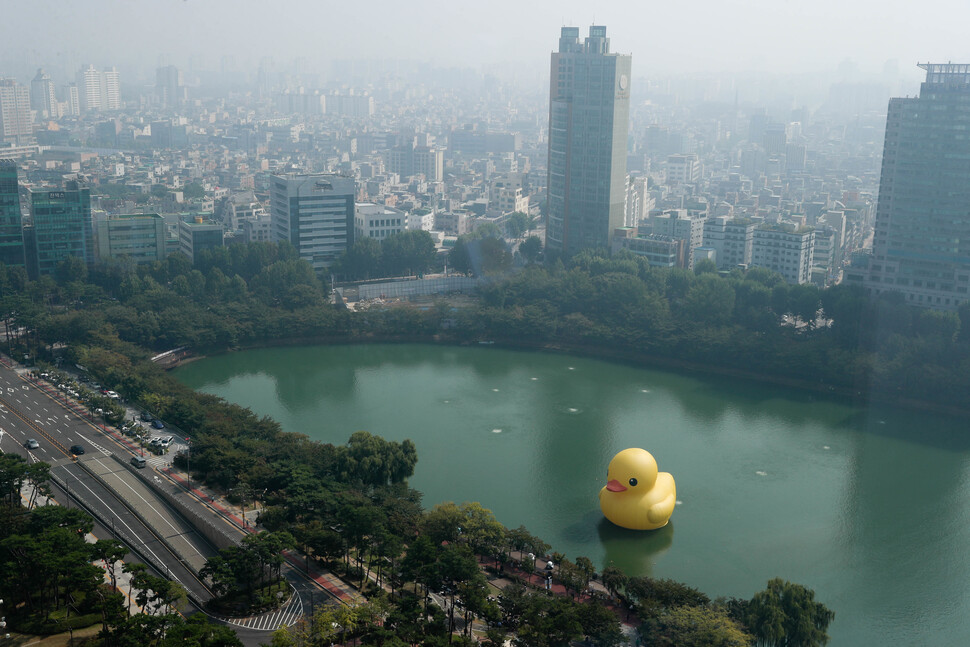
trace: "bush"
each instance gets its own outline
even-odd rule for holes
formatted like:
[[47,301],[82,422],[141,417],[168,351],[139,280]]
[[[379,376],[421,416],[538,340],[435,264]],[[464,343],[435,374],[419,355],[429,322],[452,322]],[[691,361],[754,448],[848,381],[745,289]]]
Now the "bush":
[[49,619],[37,616],[19,617],[8,617],[9,629],[21,633],[35,635],[53,635],[84,628],[100,623],[102,618],[100,613],[90,613],[82,615],[72,615],[68,618],[58,618],[57,615],[63,615],[64,611],[52,613]]

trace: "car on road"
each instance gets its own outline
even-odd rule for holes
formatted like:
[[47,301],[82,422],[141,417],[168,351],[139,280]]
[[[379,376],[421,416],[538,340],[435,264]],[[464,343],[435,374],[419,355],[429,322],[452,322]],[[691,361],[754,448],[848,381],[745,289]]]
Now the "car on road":
[[82,455],[86,452],[83,446],[79,444],[71,445],[70,452],[75,455]]
[[147,462],[145,458],[139,456],[135,456],[131,458],[130,463],[135,467],[141,469],[147,467]]
[[169,447],[173,440],[173,436],[169,436],[158,439],[158,443],[161,447],[165,448]]
[[31,450],[39,448],[39,442],[35,439],[28,439],[24,445],[27,449]]
[[154,419],[151,424],[156,429],[164,429],[165,427],[164,423],[160,420],[158,419]]

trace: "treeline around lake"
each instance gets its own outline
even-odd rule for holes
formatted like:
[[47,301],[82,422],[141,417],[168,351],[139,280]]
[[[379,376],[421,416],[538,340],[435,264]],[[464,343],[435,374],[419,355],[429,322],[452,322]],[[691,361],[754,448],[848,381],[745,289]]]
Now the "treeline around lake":
[[[323,644],[352,638],[364,644],[436,644],[471,639],[472,626],[484,628],[492,645],[512,636],[518,645],[561,644],[584,636],[600,645],[617,644],[622,620],[632,619],[645,642],[674,645],[824,644],[832,613],[799,585],[775,580],[750,600],[715,600],[681,583],[626,576],[609,566],[597,574],[585,557],[560,555],[525,529],[504,529],[481,504],[442,504],[424,511],[420,494],[406,485],[418,459],[414,446],[358,432],[343,447],[315,442],[249,410],[183,387],[149,360],[154,354],[181,346],[202,353],[281,343],[314,341],[423,340],[458,343],[483,341],[564,349],[633,361],[673,363],[789,380],[812,388],[940,406],[951,404],[970,379],[970,308],[950,313],[914,310],[890,296],[871,301],[852,287],[791,286],[762,268],[721,275],[701,262],[695,272],[653,269],[639,257],[588,253],[546,266],[531,264],[515,274],[488,277],[472,305],[458,306],[442,297],[425,309],[394,305],[355,313],[330,305],[325,283],[285,244],[258,243],[211,250],[192,263],[176,253],[162,263],[140,266],[123,260],[89,268],[74,260],[62,263],[55,274],[31,282],[20,269],[0,266],[0,307],[10,356],[43,366],[60,361],[85,366],[101,383],[192,434],[191,476],[223,491],[259,493],[265,505],[260,524],[272,535],[246,549],[292,546],[351,582],[364,596],[356,606],[318,610],[327,615],[279,634],[274,644]],[[25,563],[16,544],[62,531],[29,520],[37,510],[21,511],[18,494],[26,481],[14,464],[4,478],[5,504],[18,522],[3,525],[1,596],[18,602],[6,614],[36,619],[38,610],[63,607],[76,585],[93,601],[99,587],[70,578],[50,584],[44,594],[31,600],[16,578]],[[550,556],[562,594],[551,596],[531,586],[529,554]],[[255,596],[232,570],[233,554],[206,571],[219,590]],[[497,595],[489,594],[488,578],[501,573],[515,582]],[[267,558],[253,578],[271,583],[279,561]],[[446,604],[430,604],[430,593]]]

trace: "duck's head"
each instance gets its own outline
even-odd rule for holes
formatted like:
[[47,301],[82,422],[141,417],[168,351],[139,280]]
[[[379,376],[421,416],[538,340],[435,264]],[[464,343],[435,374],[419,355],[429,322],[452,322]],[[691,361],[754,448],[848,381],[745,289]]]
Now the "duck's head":
[[645,450],[637,448],[630,448],[617,453],[609,463],[606,490],[623,495],[635,495],[651,489],[655,483],[658,475],[658,466],[652,455]]

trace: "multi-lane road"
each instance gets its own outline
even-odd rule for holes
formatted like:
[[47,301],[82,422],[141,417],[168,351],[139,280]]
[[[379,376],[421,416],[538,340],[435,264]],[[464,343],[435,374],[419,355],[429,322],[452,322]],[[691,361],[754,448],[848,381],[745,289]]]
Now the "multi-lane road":
[[[102,535],[113,535],[127,545],[137,558],[154,568],[158,573],[182,584],[200,611],[213,594],[197,573],[216,550],[204,537],[125,464],[136,453],[132,446],[89,421],[82,408],[54,389],[38,387],[21,377],[18,372],[0,364],[0,452],[21,454],[32,461],[43,461],[50,464],[57,500],[66,505],[77,505],[78,500],[93,515]],[[245,644],[257,644],[265,632],[294,622],[310,609],[309,601],[316,595],[318,602],[335,598],[334,594],[293,568],[286,567],[283,572],[297,593],[283,609],[255,617],[223,620],[235,626]],[[71,448],[78,444],[84,449],[83,455],[75,455]],[[235,525],[225,522],[241,538],[243,531]],[[37,447],[27,448],[28,440],[36,440]],[[143,476],[154,472],[147,468],[139,473]],[[171,483],[163,482],[161,487],[171,487]]]
[[[112,452],[126,458],[132,455],[128,449],[41,390],[26,382],[13,370],[0,367],[0,451],[28,456],[28,460],[49,462],[54,484],[63,490],[56,498],[71,506],[70,498],[80,501],[104,528],[124,542],[137,556],[162,574],[182,583],[194,603],[202,604],[213,596],[205,583],[196,572],[216,551],[189,526],[169,509],[131,474],[122,479],[118,472],[125,470],[111,456]],[[76,457],[70,448],[80,445],[85,453]],[[27,448],[28,439],[36,441],[37,448]]]

